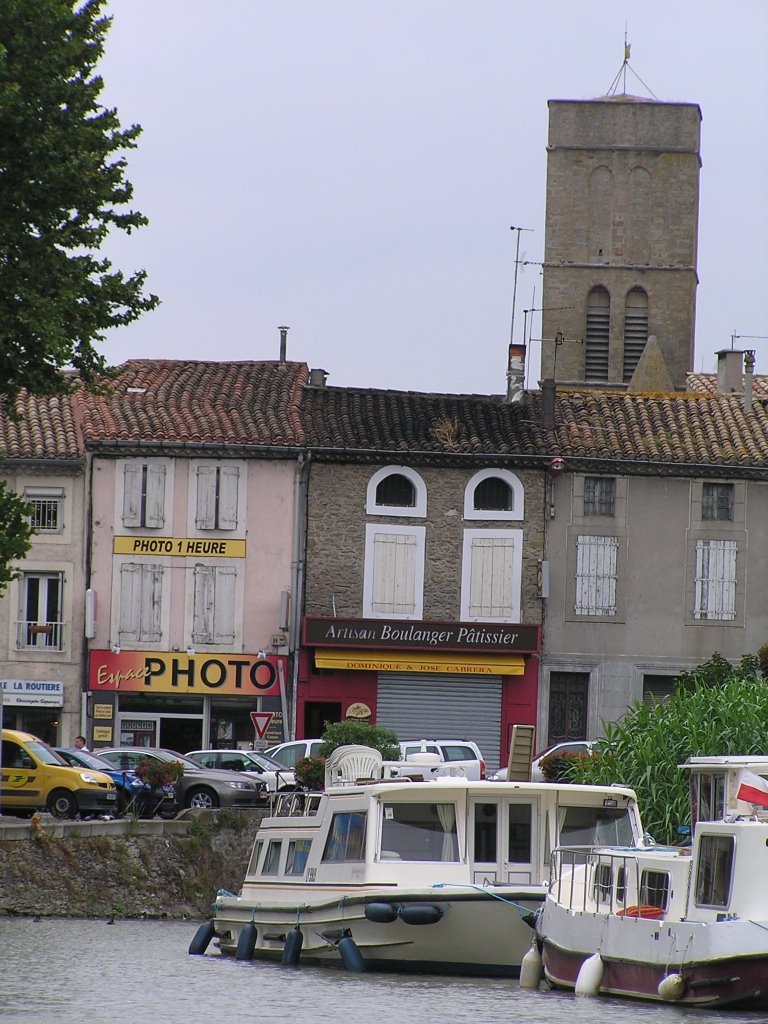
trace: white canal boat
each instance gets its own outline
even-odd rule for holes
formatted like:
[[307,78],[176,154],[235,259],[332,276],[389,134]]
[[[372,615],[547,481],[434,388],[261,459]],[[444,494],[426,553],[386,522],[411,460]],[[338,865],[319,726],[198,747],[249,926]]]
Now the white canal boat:
[[345,967],[350,970],[405,971],[516,977],[533,937],[532,918],[544,899],[552,849],[563,843],[636,843],[643,835],[633,792],[623,788],[523,782],[485,782],[445,776],[426,781],[398,778],[362,778],[388,770],[380,761],[361,766],[358,751],[340,748],[322,794],[293,793],[277,795],[272,815],[261,822],[240,895],[219,893],[212,921],[200,927],[189,953],[202,953],[214,937],[221,952],[243,959],[255,958]]
[[683,766],[690,774],[694,826],[691,845],[685,848],[644,845],[622,848],[610,843],[577,848],[571,844],[553,851],[551,885],[537,922],[546,980],[554,987],[574,989],[577,994],[624,996],[695,1007],[768,1009],[768,782],[768,758],[696,757]]

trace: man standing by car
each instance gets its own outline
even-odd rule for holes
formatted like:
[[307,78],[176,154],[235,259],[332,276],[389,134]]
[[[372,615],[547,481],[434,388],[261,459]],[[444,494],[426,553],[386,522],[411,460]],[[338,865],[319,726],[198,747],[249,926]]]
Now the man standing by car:
[[89,752],[89,748],[87,745],[86,739],[82,735],[78,735],[74,741],[74,745],[77,749],[82,751]]

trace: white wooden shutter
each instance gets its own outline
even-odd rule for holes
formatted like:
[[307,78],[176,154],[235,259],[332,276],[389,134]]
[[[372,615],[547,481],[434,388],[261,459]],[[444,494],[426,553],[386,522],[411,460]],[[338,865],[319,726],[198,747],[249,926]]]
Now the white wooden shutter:
[[513,588],[514,584],[514,539],[510,537],[474,537],[471,542],[471,565],[469,607],[469,619],[502,619],[511,620],[515,604]]
[[239,469],[235,467],[221,466],[219,474],[218,528],[222,530],[233,530],[237,528],[238,494]]
[[126,527],[139,527],[143,525],[141,519],[143,466],[139,464],[129,463],[124,466],[123,524]]
[[415,587],[416,579],[416,561],[418,550],[417,538],[413,535],[401,533],[392,534],[377,533],[374,538],[373,580],[372,595],[372,611],[379,614],[404,615],[415,615],[416,601]]
[[235,638],[235,626],[234,622],[235,608],[235,596],[236,568],[228,566],[216,568],[215,585],[214,614],[214,643],[220,644],[233,642]]
[[193,642],[204,643],[213,643],[214,629],[215,575],[215,567],[197,564],[194,569],[193,638]]
[[149,464],[146,468],[146,502],[145,527],[160,528],[164,525],[164,505],[166,466]]
[[119,633],[120,639],[137,642],[140,640],[142,588],[142,581],[143,565],[129,563],[121,566],[120,575],[120,600]]
[[161,615],[162,581],[163,570],[161,566],[148,565],[143,567],[141,586],[141,607],[140,612],[141,620],[140,635],[139,639],[143,642],[159,642],[161,638]]
[[710,539],[700,539],[696,545],[696,569],[694,603],[694,618],[718,620],[735,620],[737,541]]
[[197,473],[196,528],[201,529],[214,529],[216,525],[216,495],[217,473],[215,466],[197,466]]
[[575,612],[581,615],[616,615],[616,591],[618,539],[614,537],[586,536],[578,536],[577,541],[577,555]]

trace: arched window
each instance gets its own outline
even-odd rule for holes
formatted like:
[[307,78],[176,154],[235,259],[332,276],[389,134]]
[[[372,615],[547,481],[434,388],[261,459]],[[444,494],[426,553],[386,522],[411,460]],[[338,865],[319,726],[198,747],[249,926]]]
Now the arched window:
[[599,286],[590,290],[587,300],[585,347],[585,381],[607,381],[609,368],[610,295],[605,287]]
[[378,470],[369,480],[367,492],[366,512],[371,515],[403,516],[424,518],[426,514],[426,487],[419,474],[407,467],[393,466]]
[[487,469],[478,472],[469,481],[465,491],[464,518],[471,520],[521,520],[524,516],[524,490],[519,478],[509,471],[501,469]]
[[646,292],[640,288],[633,288],[627,295],[625,307],[623,369],[623,379],[625,383],[629,382],[641,357],[648,339],[648,298]]

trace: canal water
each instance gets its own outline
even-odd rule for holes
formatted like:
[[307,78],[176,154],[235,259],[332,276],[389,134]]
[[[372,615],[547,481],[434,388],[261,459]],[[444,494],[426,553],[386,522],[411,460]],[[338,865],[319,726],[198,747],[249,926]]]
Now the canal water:
[[141,921],[67,920],[0,918],[0,1020],[29,1024],[249,1024],[509,1024],[625,1024],[631,1012],[632,1024],[703,1024],[714,1021],[736,1023],[765,1021],[765,1014],[700,1011],[606,999],[578,998],[566,993],[522,990],[512,981],[403,975],[355,974],[323,968],[285,968],[278,964],[239,962],[211,952],[200,958],[186,954],[198,923]]

